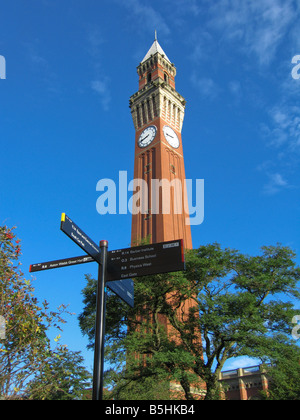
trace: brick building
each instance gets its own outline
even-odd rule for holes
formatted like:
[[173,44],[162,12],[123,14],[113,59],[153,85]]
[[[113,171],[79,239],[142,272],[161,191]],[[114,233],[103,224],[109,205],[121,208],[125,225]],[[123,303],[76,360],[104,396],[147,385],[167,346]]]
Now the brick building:
[[222,372],[219,378],[219,380],[222,384],[224,388],[224,398],[228,400],[243,400],[260,399],[260,391],[266,391],[268,388],[268,380],[264,369],[262,365],[258,366],[254,366],[245,368],[241,368]]

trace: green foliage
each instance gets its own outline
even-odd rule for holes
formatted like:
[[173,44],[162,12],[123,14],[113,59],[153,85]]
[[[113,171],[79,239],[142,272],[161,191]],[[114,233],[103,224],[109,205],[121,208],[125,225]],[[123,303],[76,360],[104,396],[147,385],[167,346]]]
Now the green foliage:
[[280,351],[275,361],[271,367],[267,367],[267,372],[269,379],[269,390],[265,393],[264,398],[270,400],[300,400],[300,384],[299,380],[300,376],[300,351],[298,346],[286,346],[284,342],[282,344],[279,337],[277,348]]
[[[206,383],[206,399],[220,399],[218,376],[228,358],[247,355],[280,365],[281,354],[296,348],[291,336],[291,323],[293,316],[297,314],[292,303],[286,299],[299,299],[300,295],[296,285],[300,278],[300,270],[295,264],[295,254],[287,247],[278,246],[263,247],[261,255],[252,257],[242,254],[235,250],[221,248],[219,244],[211,244],[186,252],[186,271],[135,279],[135,308],[129,308],[116,297],[109,293],[107,305],[107,336],[106,357],[112,368],[106,375],[107,383],[112,389],[112,396],[116,398],[156,398],[176,398],[184,396],[188,399],[199,398],[197,391]],[[83,290],[85,307],[84,313],[80,317],[80,323],[83,333],[88,335],[92,344],[95,312],[95,283],[89,277],[87,287]],[[181,396],[173,391],[181,385]],[[189,311],[182,309],[189,303]],[[202,345],[199,339],[201,335]]]
[[[43,387],[37,378],[47,377],[46,372],[49,372],[48,378],[52,385],[52,390],[58,387],[62,391],[58,376],[52,373],[57,366],[58,359],[63,364],[67,363],[71,371],[71,361],[79,362],[78,356],[60,347],[51,351],[51,344],[47,336],[48,329],[54,327],[61,331],[61,325],[65,322],[62,316],[66,311],[64,304],[55,312],[49,310],[49,304],[45,301],[40,304],[36,299],[31,281],[24,279],[18,260],[21,251],[20,242],[16,237],[13,230],[3,226],[0,230],[0,314],[5,320],[5,337],[0,339],[0,399],[19,399],[24,398],[51,399],[55,396],[48,386]],[[68,381],[68,387],[63,389],[64,397],[71,389],[71,395],[78,395],[77,375],[83,374],[82,368],[76,364],[73,368],[72,378]],[[62,375],[66,372],[61,369],[57,371]]]
[[90,384],[89,380],[91,379],[90,375],[86,369],[82,366],[83,359],[79,352],[72,352],[68,350],[66,346],[60,346],[53,351],[49,351],[47,362],[42,367],[33,380],[28,384],[26,392],[28,399],[33,400],[80,400],[84,399],[84,392]]

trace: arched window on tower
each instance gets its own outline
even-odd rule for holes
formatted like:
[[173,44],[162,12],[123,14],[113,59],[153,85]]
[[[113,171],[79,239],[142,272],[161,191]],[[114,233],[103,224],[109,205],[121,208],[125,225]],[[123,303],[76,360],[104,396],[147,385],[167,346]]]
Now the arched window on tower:
[[164,73],[164,80],[167,84],[169,82],[169,78],[167,74],[168,73]]
[[147,75],[147,83],[151,82],[152,76],[150,71]]
[[140,110],[139,106],[136,107],[137,119],[137,123],[138,127],[141,127],[142,123],[141,122],[141,117]]

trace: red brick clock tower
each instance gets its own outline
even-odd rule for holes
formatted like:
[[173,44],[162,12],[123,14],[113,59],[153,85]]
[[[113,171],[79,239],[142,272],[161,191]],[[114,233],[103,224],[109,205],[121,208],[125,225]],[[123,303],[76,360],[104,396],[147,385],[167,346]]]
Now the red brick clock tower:
[[[132,246],[139,244],[144,237],[152,243],[183,239],[185,249],[192,249],[192,242],[187,201],[187,194],[185,188],[185,172],[182,139],[181,134],[185,110],[185,100],[175,89],[176,68],[166,55],[155,37],[154,42],[144,58],[137,68],[139,79],[139,90],[130,99],[130,107],[136,132],[135,139],[134,187],[134,195],[138,192],[139,199],[135,203],[136,209],[133,208],[132,219]],[[190,298],[184,301],[181,307],[177,309],[179,317],[188,319],[190,309],[195,308],[195,300]],[[164,315],[159,315],[160,323],[165,326],[167,333],[180,343],[181,339]],[[182,395],[182,390],[179,384],[175,382],[170,382],[170,389]],[[202,346],[200,330],[196,339],[200,347]],[[171,293],[168,299],[172,302],[173,297]]]
[[148,238],[153,243],[179,239],[183,239],[185,248],[192,249],[192,243],[187,201],[187,195],[185,189],[185,171],[181,133],[185,109],[185,100],[175,89],[175,83],[176,69],[167,56],[156,39],[137,69],[139,77],[139,90],[130,99],[130,107],[136,132],[135,139],[135,160],[134,169],[135,191],[140,191],[142,197],[138,205],[140,211],[133,211],[131,240],[133,245],[140,242],[144,238]]

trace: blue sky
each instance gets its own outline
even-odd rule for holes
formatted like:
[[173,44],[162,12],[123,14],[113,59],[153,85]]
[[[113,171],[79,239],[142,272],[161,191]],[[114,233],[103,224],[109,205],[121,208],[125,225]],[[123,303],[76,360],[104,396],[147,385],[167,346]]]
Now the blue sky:
[[[192,227],[193,247],[216,241],[249,254],[257,254],[261,246],[279,243],[292,247],[300,256],[299,232],[300,81],[292,77],[292,58],[300,52],[300,3],[292,0],[198,0],[87,0],[27,0],[0,1],[0,53],[6,60],[6,80],[0,80],[0,139],[1,143],[0,188],[0,222],[17,228],[17,234],[22,240],[22,263],[27,279],[29,264],[80,255],[82,251],[60,231],[60,214],[65,211],[96,243],[105,238],[109,241],[109,249],[128,247],[130,243],[131,215],[99,215],[96,210],[97,182],[104,178],[118,180],[119,171],[128,171],[129,180],[133,178],[134,129],[128,104],[129,97],[139,89],[136,68],[152,44],[156,28],[161,46],[177,68],[176,89],[188,101],[182,133],[187,179],[205,179],[205,219],[201,225]],[[92,366],[92,353],[85,352],[86,340],[81,335],[76,317],[82,310],[81,290],[84,286],[84,273],[98,274],[96,263],[36,274],[35,284],[38,299],[47,299],[53,309],[62,303],[70,304],[70,311],[76,313],[65,326],[61,341],[74,350],[82,350],[88,367]]]

